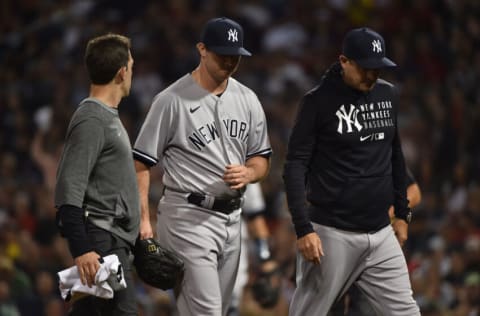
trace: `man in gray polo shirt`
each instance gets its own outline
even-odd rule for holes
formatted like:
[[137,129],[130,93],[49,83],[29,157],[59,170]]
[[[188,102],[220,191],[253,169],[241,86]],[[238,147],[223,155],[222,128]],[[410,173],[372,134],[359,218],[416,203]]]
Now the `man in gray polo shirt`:
[[107,300],[91,296],[79,300],[74,303],[70,315],[137,315],[137,308],[129,258],[130,251],[139,233],[139,201],[136,177],[129,138],[127,133],[119,118],[118,106],[122,98],[128,95],[131,87],[133,59],[130,52],[130,39],[113,33],[91,39],[86,47],[85,62],[91,81],[89,97],[82,101],[72,118],[67,131],[64,150],[57,172],[57,182],[55,192],[55,204],[58,209],[57,216],[57,224],[62,234],[67,240],[82,282],[90,286],[95,283],[95,276],[100,266],[100,258],[110,254],[116,254],[122,264],[127,288],[116,292],[113,299]]

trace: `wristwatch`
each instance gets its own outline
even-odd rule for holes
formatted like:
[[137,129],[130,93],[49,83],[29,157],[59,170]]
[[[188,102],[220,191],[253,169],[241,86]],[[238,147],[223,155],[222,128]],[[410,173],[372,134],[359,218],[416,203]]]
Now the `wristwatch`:
[[395,214],[395,217],[406,221],[409,225],[411,223],[412,217],[412,211],[410,208],[408,211],[402,214]]

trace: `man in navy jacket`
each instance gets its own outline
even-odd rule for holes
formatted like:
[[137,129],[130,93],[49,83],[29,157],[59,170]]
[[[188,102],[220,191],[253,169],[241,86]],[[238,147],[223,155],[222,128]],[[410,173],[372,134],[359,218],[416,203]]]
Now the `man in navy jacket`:
[[[290,315],[326,315],[335,301],[339,299],[354,282],[365,295],[379,315],[420,315],[418,307],[413,297],[405,259],[400,246],[406,241],[411,214],[406,196],[406,174],[397,125],[398,97],[393,85],[379,78],[380,69],[397,65],[385,56],[385,43],[381,35],[368,28],[360,28],[349,31],[344,39],[342,52],[338,61],[326,71],[318,86],[306,94],[301,103],[295,125],[290,138],[284,176],[288,203],[297,236],[298,257],[297,262],[297,287],[290,306]],[[396,220],[391,226],[387,210],[394,204]]]

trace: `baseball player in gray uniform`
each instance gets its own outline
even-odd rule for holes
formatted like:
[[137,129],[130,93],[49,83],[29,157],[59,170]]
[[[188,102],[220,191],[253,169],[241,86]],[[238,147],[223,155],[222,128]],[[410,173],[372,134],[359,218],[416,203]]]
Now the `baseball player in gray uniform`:
[[238,67],[241,57],[251,55],[243,46],[243,29],[238,23],[226,18],[216,18],[209,21],[204,28],[201,40],[196,46],[200,56],[198,68],[178,80],[155,97],[135,143],[133,151],[134,155],[141,202],[140,238],[153,237],[152,228],[149,220],[148,199],[150,174],[148,169],[161,161],[164,170],[163,183],[166,188],[158,206],[157,237],[162,244],[178,252],[185,261],[185,276],[179,289],[176,303],[179,315],[226,315],[236,277],[240,255],[241,217],[242,196],[247,184],[261,180],[268,172],[271,149],[268,137],[265,115],[259,101],[254,92],[231,77]]

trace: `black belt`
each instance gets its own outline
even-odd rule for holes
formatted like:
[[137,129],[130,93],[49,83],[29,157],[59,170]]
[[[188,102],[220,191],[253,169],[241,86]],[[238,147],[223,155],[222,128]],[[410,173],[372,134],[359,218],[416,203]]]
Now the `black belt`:
[[196,193],[190,193],[187,198],[188,202],[196,205],[202,207],[209,209],[226,214],[229,214],[238,209],[242,206],[242,198],[223,199],[211,197],[204,195]]

